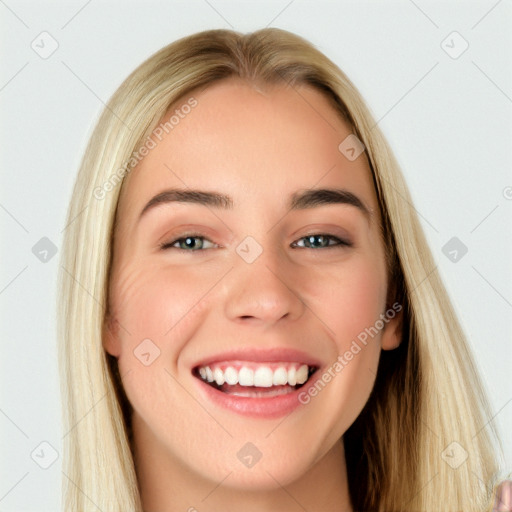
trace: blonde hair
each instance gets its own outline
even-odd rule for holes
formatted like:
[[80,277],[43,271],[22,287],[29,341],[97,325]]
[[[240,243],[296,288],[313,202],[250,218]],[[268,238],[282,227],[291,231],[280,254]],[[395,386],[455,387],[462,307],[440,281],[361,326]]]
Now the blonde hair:
[[[122,390],[115,360],[102,347],[102,328],[108,309],[108,288],[116,210],[122,185],[131,169],[134,152],[141,147],[173,104],[221,79],[236,78],[255,84],[311,85],[321,91],[364,144],[381,208],[383,237],[386,243],[390,295],[404,307],[402,344],[395,350],[382,353],[374,390],[361,415],[344,435],[350,493],[354,510],[389,511],[479,511],[489,508],[498,470],[490,412],[465,337],[440,278],[397,162],[357,89],[339,68],[303,38],[273,27],[244,35],[228,30],[210,30],[181,39],[160,50],[131,73],[114,94],[102,114],[88,144],[70,202],[59,279],[59,349],[65,425],[64,466],[64,508],[70,512],[90,510],[142,512],[130,443],[129,406]],[[467,459],[456,468],[449,458],[455,455],[460,463],[467,452]]]

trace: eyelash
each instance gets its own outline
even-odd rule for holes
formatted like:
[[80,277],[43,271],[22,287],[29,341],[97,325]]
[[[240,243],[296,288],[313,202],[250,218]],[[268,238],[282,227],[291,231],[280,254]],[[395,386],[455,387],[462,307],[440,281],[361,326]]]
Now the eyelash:
[[[190,238],[197,238],[205,240],[212,243],[208,238],[198,233],[185,234],[185,235],[170,242],[165,242],[160,245],[161,250],[175,249],[181,252],[202,252],[212,248],[200,249],[183,249],[180,247],[172,247],[174,244]],[[348,247],[352,247],[352,243],[346,240],[341,239],[338,237],[325,233],[315,233],[299,238],[297,241],[315,237],[322,237],[337,241],[337,243],[323,247],[319,247],[316,249],[331,249]],[[298,247],[302,249],[310,249],[315,250],[315,248],[305,247]],[[294,245],[297,242],[293,242]]]

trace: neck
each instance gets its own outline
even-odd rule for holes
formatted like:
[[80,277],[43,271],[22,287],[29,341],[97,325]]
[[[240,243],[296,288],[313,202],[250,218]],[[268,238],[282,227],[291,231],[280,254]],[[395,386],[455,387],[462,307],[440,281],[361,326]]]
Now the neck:
[[136,469],[144,512],[202,512],[206,510],[213,512],[227,511],[262,512],[279,510],[283,512],[317,512],[352,512],[349,496],[343,443],[339,441],[300,477],[295,481],[285,486],[281,485],[276,477],[271,476],[277,486],[270,490],[251,490],[248,486],[244,488],[234,488],[229,486],[229,473],[222,482],[212,481],[198,474],[160,445],[143,424],[134,417],[133,426]]

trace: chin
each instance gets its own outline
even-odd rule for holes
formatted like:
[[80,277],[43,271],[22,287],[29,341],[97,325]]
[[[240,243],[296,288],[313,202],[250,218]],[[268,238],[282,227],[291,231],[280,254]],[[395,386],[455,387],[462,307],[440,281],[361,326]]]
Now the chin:
[[[305,456],[303,445],[297,444],[298,448],[292,448],[288,451],[284,451],[282,446],[280,450],[276,448],[264,448],[260,451],[253,443],[245,443],[241,449],[233,449],[234,461],[231,457],[221,466],[217,466],[205,475],[203,466],[202,471],[205,477],[217,483],[223,481],[222,486],[229,488],[251,492],[272,491],[288,485],[298,480],[315,466],[316,459],[313,455],[309,457]],[[297,458],[297,450],[303,451]]]

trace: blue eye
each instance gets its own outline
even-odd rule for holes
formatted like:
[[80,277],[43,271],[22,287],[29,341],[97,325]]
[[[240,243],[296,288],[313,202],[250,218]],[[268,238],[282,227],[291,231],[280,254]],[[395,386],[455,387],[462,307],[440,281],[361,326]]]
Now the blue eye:
[[[176,239],[168,243],[161,244],[161,249],[178,249],[184,251],[193,252],[210,247],[204,247],[205,241],[213,245],[211,241],[207,240],[205,237],[198,235],[191,234],[184,237]],[[175,247],[177,243],[179,247]]]
[[[332,235],[324,234],[313,234],[301,238],[290,246],[303,249],[326,249],[348,247],[352,246],[351,242],[344,240]],[[186,252],[194,252],[212,248],[216,245],[205,237],[198,234],[187,234],[186,236],[179,238],[167,243],[161,244],[161,250],[176,249]],[[210,247],[204,245],[210,244]],[[301,246],[300,242],[303,242]]]
[[[353,245],[349,242],[341,239],[332,235],[322,234],[313,234],[301,238],[298,242],[294,242],[292,246],[304,248],[332,248],[342,246],[349,246]],[[299,241],[304,241],[303,245],[298,244]]]

